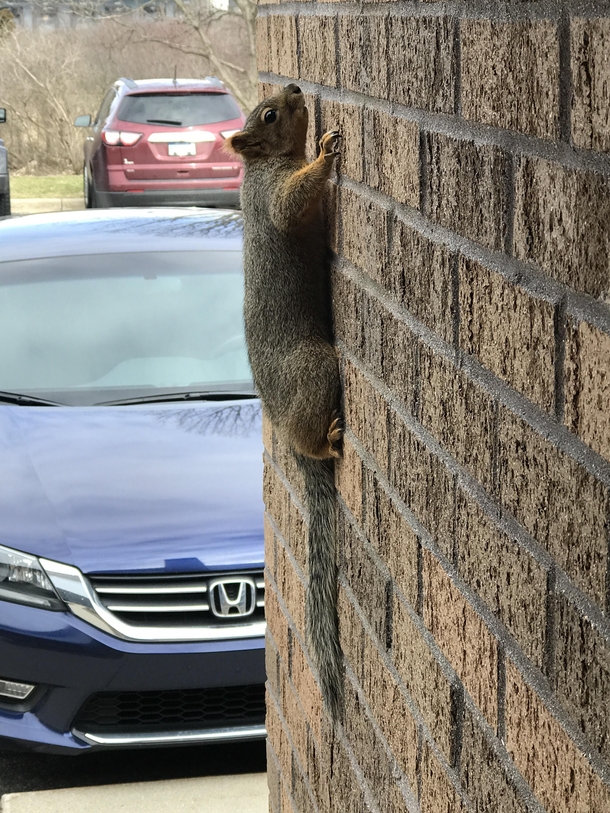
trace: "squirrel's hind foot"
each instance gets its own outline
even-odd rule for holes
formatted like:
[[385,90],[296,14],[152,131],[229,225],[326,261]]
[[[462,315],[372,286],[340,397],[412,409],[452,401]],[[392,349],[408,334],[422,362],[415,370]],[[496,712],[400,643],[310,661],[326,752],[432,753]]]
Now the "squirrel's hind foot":
[[331,417],[331,423],[327,434],[327,438],[329,443],[329,454],[335,458],[340,458],[342,455],[342,445],[344,430],[342,418],[339,412],[335,410]]

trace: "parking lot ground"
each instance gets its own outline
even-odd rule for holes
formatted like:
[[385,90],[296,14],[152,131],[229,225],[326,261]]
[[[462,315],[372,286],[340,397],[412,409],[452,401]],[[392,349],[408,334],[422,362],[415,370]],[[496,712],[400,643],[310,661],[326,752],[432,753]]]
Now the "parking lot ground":
[[75,198],[40,198],[32,199],[11,197],[11,212],[13,215],[34,214],[50,212],[67,211],[79,210],[84,209],[84,203],[81,197]]
[[265,773],[247,774],[181,779],[167,781],[123,784],[6,794],[0,801],[0,813],[64,813],[68,810],[78,813],[169,813],[258,813],[268,813],[267,777]]

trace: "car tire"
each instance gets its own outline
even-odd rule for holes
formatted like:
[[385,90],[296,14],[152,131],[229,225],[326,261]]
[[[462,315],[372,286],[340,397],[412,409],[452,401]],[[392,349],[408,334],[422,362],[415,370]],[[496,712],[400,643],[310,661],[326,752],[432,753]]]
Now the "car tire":
[[11,215],[10,190],[8,187],[6,192],[0,195],[0,217],[9,216]]
[[89,177],[89,173],[86,164],[83,169],[83,188],[85,208],[99,208],[99,205],[93,184]]

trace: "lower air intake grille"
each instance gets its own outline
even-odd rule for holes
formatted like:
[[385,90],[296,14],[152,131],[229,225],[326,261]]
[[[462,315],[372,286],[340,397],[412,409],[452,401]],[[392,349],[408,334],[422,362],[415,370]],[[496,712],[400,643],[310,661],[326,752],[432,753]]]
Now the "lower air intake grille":
[[221,727],[231,725],[252,725],[265,724],[265,690],[263,684],[252,685],[185,690],[134,692],[112,692],[95,694],[88,699],[74,721],[74,728],[94,734],[130,732],[137,733],[161,731],[166,732],[182,730]]

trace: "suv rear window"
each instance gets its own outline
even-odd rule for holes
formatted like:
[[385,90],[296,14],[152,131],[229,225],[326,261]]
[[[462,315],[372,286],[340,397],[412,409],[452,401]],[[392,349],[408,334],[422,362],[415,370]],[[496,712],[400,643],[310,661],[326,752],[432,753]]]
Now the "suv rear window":
[[123,121],[141,124],[157,124],[186,127],[195,125],[210,124],[240,118],[241,112],[231,94],[193,92],[187,93],[131,94],[123,98],[119,108],[118,118]]

